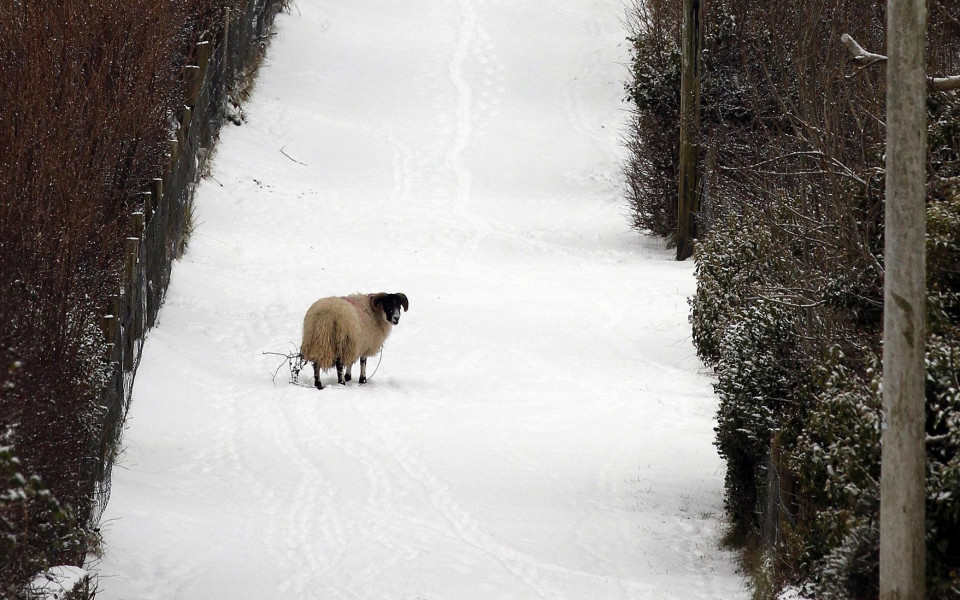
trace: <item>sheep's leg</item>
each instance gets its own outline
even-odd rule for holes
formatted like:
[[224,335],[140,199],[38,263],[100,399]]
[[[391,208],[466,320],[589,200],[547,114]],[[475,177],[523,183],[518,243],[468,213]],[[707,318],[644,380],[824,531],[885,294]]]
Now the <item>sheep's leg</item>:
[[366,374],[366,366],[367,358],[363,356],[360,360],[360,374],[358,382],[363,385],[367,381]]
[[322,384],[320,380],[320,376],[321,370],[317,362],[312,362],[313,369],[314,373],[314,384],[317,389],[322,390],[323,388]]
[[346,385],[346,381],[344,379],[344,366],[341,360],[338,358],[336,361],[335,365],[337,373],[338,383],[342,385]]
[[345,370],[344,377],[345,381],[348,382],[352,380],[352,363],[349,365],[347,365]]

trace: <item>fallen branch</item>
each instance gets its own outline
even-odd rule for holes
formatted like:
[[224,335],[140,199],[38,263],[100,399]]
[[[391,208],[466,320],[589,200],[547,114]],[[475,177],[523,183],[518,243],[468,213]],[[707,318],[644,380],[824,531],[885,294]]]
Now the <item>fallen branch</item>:
[[281,361],[273,373],[272,380],[274,384],[277,375],[285,363],[288,365],[290,373],[290,379],[289,383],[297,384],[299,380],[299,372],[303,369],[307,362],[299,352],[290,353],[266,352],[262,352],[263,355],[271,355],[284,357],[284,361]]
[[295,159],[288,154],[284,151],[285,146],[280,148],[280,152],[289,159],[294,162],[303,166],[308,167],[308,165],[307,164]]
[[[846,47],[852,56],[854,61],[862,65],[861,70],[880,62],[885,62],[888,60],[887,56],[870,52],[861,47],[849,34],[845,33],[841,35],[841,41]],[[939,77],[933,77],[927,76],[927,87],[928,91],[947,91],[960,89],[960,74],[955,76]]]

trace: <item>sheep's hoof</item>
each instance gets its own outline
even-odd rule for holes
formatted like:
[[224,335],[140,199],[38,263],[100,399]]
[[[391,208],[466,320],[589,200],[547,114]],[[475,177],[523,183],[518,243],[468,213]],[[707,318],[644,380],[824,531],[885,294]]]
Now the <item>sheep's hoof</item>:
[[352,375],[348,373],[349,374],[345,374],[344,378],[346,382],[348,382],[352,380]]
[[322,384],[319,380],[315,382],[315,386],[318,390],[322,390],[323,388]]
[[365,384],[367,380],[366,381],[366,377],[362,376],[361,376],[358,381],[359,384]]

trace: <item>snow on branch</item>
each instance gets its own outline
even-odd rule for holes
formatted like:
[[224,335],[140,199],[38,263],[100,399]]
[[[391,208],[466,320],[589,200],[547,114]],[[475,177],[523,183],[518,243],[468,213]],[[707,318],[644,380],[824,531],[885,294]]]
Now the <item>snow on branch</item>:
[[[887,56],[870,52],[866,50],[855,41],[849,34],[845,33],[841,35],[841,40],[852,56],[855,62],[862,64],[862,68],[866,68],[876,63],[887,61]],[[960,89],[960,75],[955,76],[941,77],[927,77],[927,87],[929,91],[947,91]]]
[[845,32],[841,37],[841,41],[846,47],[853,57],[853,60],[859,63],[863,63],[864,67],[868,66],[876,62],[882,62],[887,60],[886,56],[869,52],[865,50],[858,44],[854,38]]
[[934,78],[928,77],[928,88],[934,91],[947,91],[960,89],[960,75],[954,75],[956,76],[951,76],[939,78]]

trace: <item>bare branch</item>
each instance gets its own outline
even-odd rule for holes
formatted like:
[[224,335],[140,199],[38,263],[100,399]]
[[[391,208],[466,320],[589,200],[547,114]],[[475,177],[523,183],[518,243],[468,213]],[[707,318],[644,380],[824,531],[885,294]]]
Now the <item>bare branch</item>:
[[[853,60],[862,65],[860,71],[879,62],[883,62],[887,61],[887,56],[870,52],[861,47],[849,34],[845,33],[841,35],[841,41],[846,47],[852,56]],[[955,76],[939,77],[927,77],[927,89],[930,91],[947,91],[960,89],[960,74]]]
[[958,28],[960,28],[960,19],[953,15],[950,10],[945,7],[940,1],[934,0],[933,5],[937,7],[944,16]]

